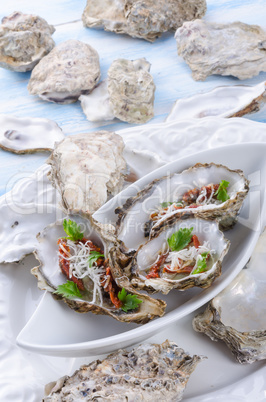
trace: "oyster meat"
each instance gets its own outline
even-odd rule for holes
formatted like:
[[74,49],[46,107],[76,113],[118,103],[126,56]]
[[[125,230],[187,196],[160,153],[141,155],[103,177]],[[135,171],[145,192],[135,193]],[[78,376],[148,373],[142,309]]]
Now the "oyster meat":
[[124,276],[128,277],[131,285],[139,289],[154,293],[159,291],[166,295],[172,289],[184,290],[196,286],[205,288],[210,286],[215,279],[221,274],[221,263],[229,248],[229,242],[219,230],[218,225],[215,221],[211,221],[195,218],[189,216],[184,216],[177,222],[170,226],[162,227],[160,231],[137,250],[129,264],[122,268],[116,264],[117,270],[114,274],[117,282],[121,287],[124,280]]
[[99,56],[96,50],[88,44],[82,42],[77,40],[68,40],[57,45],[47,56],[46,55],[33,70],[31,76],[28,86],[29,93],[33,95],[38,95],[45,100],[62,104],[66,104],[76,102],[81,94],[87,94],[91,92],[97,84],[100,78],[100,71]]
[[47,151],[52,151],[55,143],[64,139],[65,135],[57,124],[52,120],[41,118],[22,118],[11,115],[0,114],[0,147],[4,150],[19,154]]
[[[115,210],[118,215],[117,224],[117,229],[118,237],[125,243],[126,247],[135,249],[145,237],[152,235],[163,225],[173,222],[185,213],[190,213],[202,218],[214,220],[218,220],[220,228],[224,230],[231,228],[235,223],[244,199],[247,195],[249,190],[248,181],[244,176],[243,172],[239,170],[232,170],[222,165],[218,165],[213,163],[205,164],[198,163],[194,166],[179,173],[157,179],[152,182],[134,196],[128,199],[122,207]],[[135,226],[139,228],[136,236],[129,235],[128,227]],[[221,189],[225,197],[218,198]]]
[[193,0],[171,0],[167,1],[163,0],[158,0],[155,2],[151,0],[118,0],[112,1],[108,0],[104,0],[100,2],[96,0],[88,0],[82,16],[84,25],[91,28],[98,27],[104,28],[107,31],[111,31],[120,34],[127,34],[136,38],[142,38],[152,42],[164,32],[174,30],[181,26],[184,21],[189,21],[194,19],[203,17],[207,8],[205,0],[200,0],[196,2]]
[[236,22],[225,24],[215,23],[199,20],[195,20],[183,24],[176,32],[175,37],[177,42],[178,54],[182,57],[192,70],[192,77],[196,80],[204,80],[210,75],[216,74],[221,75],[232,75],[242,80],[250,78],[257,75],[261,72],[266,70],[266,32],[260,27],[256,25],[250,25],[240,22]]
[[137,347],[130,351],[120,349],[116,352],[109,355],[102,361],[94,361],[88,365],[84,365],[70,377],[66,376],[46,386],[46,390],[49,395],[44,398],[43,402],[61,401],[67,398],[73,400],[107,400],[119,402],[126,401],[181,401],[188,379],[198,364],[204,357],[195,355],[191,356],[186,353],[173,342],[167,340],[161,344],[144,344]]
[[266,81],[254,86],[246,86],[242,85],[218,87],[209,92],[197,94],[187,98],[177,100],[168,116],[166,120],[167,122],[180,119],[193,118],[202,118],[208,116],[231,117],[240,117],[246,114],[257,112],[265,102],[266,94]]
[[64,140],[57,144],[47,163],[51,165],[51,170],[49,177],[62,196],[63,205],[69,212],[78,212],[80,211],[92,213],[94,212],[107,201],[108,195],[114,195],[121,191],[124,179],[126,164],[123,155],[124,144],[122,138],[117,134],[105,131],[98,132],[79,134],[66,137]]
[[44,19],[38,16],[30,14],[24,14],[20,12],[13,12],[12,14],[2,19],[2,23],[0,27],[0,67],[19,72],[24,72],[32,70],[39,61],[52,50],[55,44],[52,38],[55,28],[47,23]]
[[119,321],[128,322],[144,323],[157,316],[163,316],[166,305],[164,301],[153,299],[146,295],[138,293],[129,285],[122,288],[116,285],[112,272],[112,262],[109,258],[109,252],[116,244],[116,240],[113,234],[114,229],[112,225],[102,225],[91,218],[87,219],[76,215],[70,219],[64,219],[48,226],[38,235],[39,245],[35,253],[40,265],[32,269],[32,273],[37,277],[39,288],[53,293],[57,299],[61,299],[71,308],[81,313],[90,312],[108,315]]
[[265,269],[266,247],[266,231],[265,228],[258,241],[251,258],[247,265],[229,285],[209,303],[205,311],[197,315],[193,321],[193,327],[196,331],[204,333],[214,341],[220,340],[224,341],[239,363],[252,363],[258,360],[266,359],[266,324],[265,320],[266,312],[266,305],[265,301],[266,289],[266,274]]
[[150,68],[150,64],[144,59],[139,59],[134,61],[123,59],[117,59],[111,65],[108,71],[108,79],[98,86],[94,92],[90,95],[80,95],[81,105],[89,121],[106,120],[111,120],[116,117],[123,121],[140,124],[148,121],[153,117],[154,113],[153,109],[155,86],[152,76],[149,72]]

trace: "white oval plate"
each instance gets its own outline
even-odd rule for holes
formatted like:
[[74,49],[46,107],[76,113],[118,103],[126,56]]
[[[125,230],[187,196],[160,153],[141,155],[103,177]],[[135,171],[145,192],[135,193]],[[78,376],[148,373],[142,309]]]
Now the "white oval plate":
[[[26,349],[43,354],[68,357],[100,354],[107,353],[122,347],[127,347],[142,341],[163,330],[168,326],[200,307],[216,295],[227,286],[247,262],[254,248],[262,228],[265,204],[266,162],[265,158],[266,150],[266,144],[241,144],[223,147],[206,151],[183,158],[166,165],[145,176],[127,188],[111,200],[95,214],[96,218],[103,222],[115,220],[114,208],[120,205],[123,201],[153,180],[169,173],[182,170],[197,163],[212,162],[224,164],[232,169],[242,169],[245,175],[250,181],[250,190],[240,214],[238,221],[234,228],[225,234],[231,242],[230,250],[223,263],[222,274],[210,288],[204,290],[200,289],[191,289],[184,292],[174,291],[162,298],[167,301],[168,305],[166,315],[141,326],[134,324],[123,324],[104,316],[97,316],[92,314],[80,315],[68,308],[64,304],[54,300],[50,294],[45,294],[33,315],[17,337],[17,344]],[[162,297],[157,293],[156,298]]]

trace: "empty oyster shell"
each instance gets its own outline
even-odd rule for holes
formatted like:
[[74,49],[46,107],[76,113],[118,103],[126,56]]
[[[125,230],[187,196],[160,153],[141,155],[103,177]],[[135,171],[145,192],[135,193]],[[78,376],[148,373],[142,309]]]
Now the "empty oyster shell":
[[101,27],[108,31],[112,31],[119,34],[125,33],[133,37],[145,39],[152,42],[164,32],[176,29],[182,25],[184,21],[189,21],[196,18],[201,18],[205,13],[207,8],[205,0],[200,0],[196,2],[192,0],[188,0],[185,2],[181,0],[172,0],[168,1],[162,0],[158,0],[155,2],[151,0],[141,0],[137,1],[127,0],[116,0],[115,2],[108,0],[104,0],[100,2],[96,0],[88,0],[82,16],[82,19],[85,26],[93,28],[96,27]]
[[44,19],[38,16],[30,14],[24,14],[20,12],[13,12],[12,14],[2,19],[2,24],[0,27],[0,67],[19,72],[24,72],[32,70],[35,65],[46,55],[52,50],[55,44],[51,36],[54,32],[55,28],[47,23]]
[[247,265],[229,285],[209,303],[205,311],[197,315],[193,321],[193,327],[196,331],[205,333],[214,341],[221,340],[225,342],[239,363],[252,363],[258,360],[266,359],[266,325],[265,321],[266,309],[265,299],[266,289],[265,259],[266,255],[265,247],[266,243],[266,231],[265,229],[260,237],[250,260]]
[[242,80],[250,78],[257,75],[262,71],[266,71],[266,32],[260,27],[256,25],[250,25],[239,22],[224,24],[212,23],[200,20],[193,21],[184,23],[182,27],[177,30],[175,36],[177,42],[178,54],[182,57],[192,70],[192,77],[196,80],[204,80],[210,75],[216,74],[221,75],[232,75]]
[[82,108],[88,119],[92,121],[103,120],[110,120],[116,117],[123,121],[131,123],[144,123],[150,120],[154,114],[153,108],[155,87],[152,76],[149,72],[150,68],[150,64],[144,59],[140,59],[132,61],[124,59],[118,59],[112,63],[108,71],[108,80],[104,82],[90,95],[81,95],[80,99]]
[[[117,271],[113,273],[119,286],[124,286],[124,276],[128,277],[131,285],[139,289],[154,293],[159,291],[166,295],[172,289],[184,290],[195,286],[204,288],[209,287],[212,283],[221,273],[221,264],[224,257],[228,251],[230,243],[219,230],[217,223],[202,219],[192,218],[188,214],[171,226],[162,227],[159,232],[138,249],[134,255],[130,263],[123,268],[117,264],[115,267]],[[171,242],[175,238],[181,237],[185,231],[184,237],[189,234],[187,243],[180,248],[174,246]],[[117,254],[118,260],[122,258]],[[204,268],[200,268],[203,262]]]
[[242,85],[232,86],[218,87],[209,92],[196,94],[191,97],[177,100],[166,120],[167,122],[180,119],[193,118],[202,118],[208,116],[231,117],[239,117],[253,112],[257,112],[265,101],[266,89],[266,81],[254,86],[246,86]]
[[[143,243],[145,237],[152,235],[162,226],[167,223],[171,223],[180,217],[184,212],[188,213],[192,213],[198,217],[212,220],[216,219],[219,223],[220,228],[224,230],[231,228],[235,223],[240,209],[249,189],[248,181],[240,170],[232,170],[222,165],[218,165],[214,163],[204,164],[199,163],[194,166],[187,169],[182,172],[160,178],[153,181],[136,195],[128,199],[124,205],[114,211],[118,214],[117,227],[118,239],[122,239],[126,246],[131,249],[136,249],[141,242]],[[223,180],[228,181],[227,193],[229,198],[224,201],[217,200],[215,193],[219,186]],[[137,227],[136,236],[129,235],[128,227],[134,225]]]
[[[122,290],[112,283],[112,275],[106,273],[109,266],[112,272],[111,261],[108,261],[109,250],[115,245],[116,240],[113,234],[114,228],[110,225],[103,225],[98,223],[92,219],[84,219],[79,216],[75,215],[72,219],[81,227],[84,237],[81,241],[62,244],[62,248],[65,254],[63,264],[66,264],[65,255],[69,258],[69,277],[75,278],[75,268],[80,275],[76,277],[82,279],[81,289],[82,293],[80,297],[76,296],[69,297],[65,295],[54,294],[56,298],[61,299],[71,308],[81,313],[89,312],[90,311],[96,314],[104,314],[109,315],[119,321],[128,322],[144,323],[157,316],[163,316],[166,305],[164,301],[153,299],[146,295],[140,294],[136,292],[129,286],[123,286],[128,293],[133,294],[140,300],[140,304],[135,308],[125,312],[122,307],[116,306],[115,302],[118,302],[117,293]],[[58,246],[60,248],[60,239],[64,238],[66,234],[63,228],[63,222],[62,220],[48,226],[38,235],[39,245],[35,253],[36,257],[39,261],[40,265],[32,269],[32,274],[36,276],[38,280],[38,288],[54,293],[59,286],[67,282],[66,276],[61,272],[59,260],[61,255],[58,251]],[[90,241],[102,251],[106,261],[95,265],[88,265],[88,250],[85,245]],[[112,288],[107,289],[110,283]],[[71,261],[75,262],[71,266]],[[117,300],[114,302],[113,297]]]
[[167,340],[161,344],[144,344],[137,347],[130,351],[120,349],[116,352],[109,355],[102,361],[97,360],[83,366],[70,377],[66,376],[46,386],[46,390],[49,395],[43,399],[43,402],[61,401],[67,397],[76,400],[81,395],[88,400],[99,399],[97,400],[120,401],[134,401],[138,400],[147,401],[181,401],[185,387],[190,376],[198,364],[204,357],[195,355],[191,356],[186,353],[174,343]]
[[122,189],[124,173],[126,168],[126,163],[123,157],[124,144],[122,138],[117,134],[105,131],[98,132],[79,134],[66,137],[64,140],[57,144],[47,163],[51,165],[51,170],[49,177],[53,184],[58,190],[62,196],[63,206],[69,211],[73,213],[81,211],[86,212],[93,213],[102,205],[106,202],[109,194],[115,195]]
[[76,40],[68,40],[56,46],[47,56],[46,55],[33,70],[31,76],[28,86],[29,93],[33,95],[38,95],[45,100],[62,104],[66,104],[76,102],[80,95],[90,93],[96,85],[100,78],[100,72],[99,57],[97,51],[87,44]]
[[22,118],[11,115],[0,114],[0,148],[18,154],[39,152],[46,151],[51,151],[54,147],[55,142],[61,141],[65,137],[64,134],[60,128],[54,121],[42,118]]

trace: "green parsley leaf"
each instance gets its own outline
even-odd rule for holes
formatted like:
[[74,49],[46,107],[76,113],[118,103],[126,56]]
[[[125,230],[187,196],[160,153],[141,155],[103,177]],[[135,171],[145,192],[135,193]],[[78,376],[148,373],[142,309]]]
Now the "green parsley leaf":
[[197,267],[193,272],[193,274],[196,274],[201,273],[206,271],[207,267],[207,261],[206,261],[209,254],[209,252],[206,252],[201,254],[201,258],[199,260],[198,258]]
[[88,258],[89,265],[90,269],[92,267],[94,262],[96,262],[99,258],[104,257],[104,254],[102,254],[99,252],[95,251],[91,251]]
[[63,226],[64,230],[68,236],[66,237],[68,240],[75,241],[82,240],[84,236],[76,222],[74,221],[64,219]]
[[162,208],[166,208],[174,203],[172,202],[163,202],[160,204]]
[[224,180],[223,180],[219,183],[219,187],[218,189],[215,193],[214,195],[217,195],[217,199],[223,202],[224,202],[230,198],[227,192],[227,187],[228,187],[230,183],[228,181]]
[[124,305],[120,308],[124,311],[127,312],[130,310],[133,310],[137,308],[141,302],[143,301],[139,299],[138,300],[137,295],[128,294],[124,287],[122,290],[118,292],[118,298],[123,304]]
[[192,236],[191,234],[193,230],[193,226],[192,228],[182,228],[177,231],[178,232],[173,233],[171,237],[167,239],[169,246],[172,251],[179,251],[185,248],[190,242],[192,238]]
[[56,291],[54,293],[62,296],[68,298],[72,298],[77,297],[81,298],[82,296],[80,292],[76,283],[72,281],[68,280],[66,283],[58,286]]

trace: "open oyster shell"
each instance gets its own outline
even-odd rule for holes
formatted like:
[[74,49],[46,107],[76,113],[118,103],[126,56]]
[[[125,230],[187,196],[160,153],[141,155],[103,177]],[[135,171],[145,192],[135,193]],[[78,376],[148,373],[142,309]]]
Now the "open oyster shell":
[[190,376],[198,364],[204,357],[195,355],[191,356],[186,353],[174,343],[167,340],[161,344],[144,344],[137,347],[130,351],[120,349],[116,352],[109,355],[102,361],[97,360],[92,362],[88,365],[84,365],[71,376],[66,376],[46,386],[46,390],[49,395],[44,398],[42,402],[63,401],[66,397],[74,400],[79,399],[81,394],[88,400],[126,401],[140,400],[145,401],[181,401],[185,387]]
[[100,2],[96,0],[88,0],[82,16],[84,25],[91,28],[103,28],[107,31],[111,31],[120,34],[127,34],[133,37],[145,39],[152,42],[164,32],[176,29],[182,25],[184,21],[189,21],[197,18],[201,18],[205,13],[207,8],[205,0],[200,0],[196,2],[193,0],[181,1],[183,0],[158,0],[155,2],[151,0],[115,0],[117,1],[104,0]]
[[87,94],[91,92],[98,82],[100,78],[100,72],[99,57],[97,51],[88,44],[75,40],[68,40],[56,46],[47,56],[46,55],[33,70],[31,76],[28,86],[29,93],[33,95],[38,95],[45,100],[62,104],[66,104],[76,102],[81,94]]
[[177,42],[178,54],[182,57],[192,70],[192,77],[196,80],[204,80],[210,75],[216,74],[221,75],[232,75],[242,80],[250,78],[257,75],[262,71],[266,71],[266,32],[260,27],[256,25],[250,25],[240,22],[236,22],[225,24],[215,23],[199,20],[184,23],[182,27],[177,30],[175,36]]
[[19,154],[47,151],[51,151],[54,147],[55,142],[61,141],[65,136],[61,129],[54,121],[42,118],[25,118],[17,117],[12,115],[0,114],[0,147],[4,150]]
[[[91,311],[91,313],[109,315],[119,321],[128,322],[144,323],[157,316],[163,316],[166,305],[164,301],[153,299],[146,295],[138,293],[129,285],[123,286],[128,293],[136,295],[142,302],[136,309],[125,312],[120,308],[116,308],[112,303],[108,294],[100,287],[87,275],[83,280],[86,290],[82,297],[69,298],[59,295],[54,295],[56,298],[61,299],[71,308],[78,312],[83,313]],[[55,223],[48,226],[38,235],[39,245],[35,253],[40,265],[32,269],[32,273],[38,280],[38,287],[43,290],[47,290],[53,294],[59,285],[66,283],[67,279],[65,275],[60,271],[59,265],[58,246],[57,241],[66,235],[63,228],[63,219]],[[106,259],[110,251],[115,246],[116,240],[113,234],[114,228],[110,225],[103,225],[95,221],[91,218],[87,219],[75,215],[72,219],[81,227],[85,237],[102,249]],[[113,261],[109,261],[110,266]]]
[[[204,288],[209,287],[212,283],[221,273],[221,264],[224,257],[228,251],[230,243],[219,230],[218,225],[215,221],[212,222],[204,219],[192,218],[189,216],[185,216],[173,225],[163,227],[150,239],[145,244],[141,245],[129,263],[122,268],[122,264],[114,266],[117,270],[114,274],[117,283],[122,287],[125,282],[125,275],[129,280],[131,285],[138,289],[147,291],[152,293],[159,292],[166,294],[172,289],[185,290],[195,286]],[[204,272],[197,273],[193,273],[197,265],[194,268],[190,273],[178,273],[176,274],[164,272],[166,264],[171,265],[171,259],[163,259],[164,263],[159,269],[159,277],[154,277],[146,278],[151,271],[151,267],[159,260],[161,256],[168,255],[170,256],[167,238],[168,239],[182,228],[193,229],[192,234],[197,236],[201,247],[198,247],[199,253],[202,253],[208,249],[211,257]],[[122,260],[124,258],[117,252],[117,261]],[[120,252],[123,253],[122,247]]]
[[120,136],[114,133],[105,131],[98,131],[100,132],[85,133],[69,136],[55,146],[54,150],[47,162],[51,167],[51,171],[49,177],[53,184],[58,190],[62,197],[63,206],[69,211],[73,213],[81,211],[92,213],[94,212],[107,201],[108,195],[114,195],[121,191],[126,167],[126,163],[123,157],[124,142]]
[[250,260],[247,265],[229,285],[209,303],[205,311],[197,315],[193,321],[193,327],[196,331],[204,333],[214,341],[221,340],[225,342],[239,363],[252,363],[258,360],[266,359],[266,321],[265,323],[266,309],[265,297],[266,291],[266,275],[265,271],[266,245],[266,231],[265,229],[260,237]]
[[47,23],[44,19],[38,16],[30,14],[24,14],[20,12],[13,12],[12,14],[2,19],[2,23],[0,27],[0,67],[19,72],[24,72],[32,70],[35,65],[46,55],[52,50],[55,44],[51,36],[54,32],[55,28]]
[[257,112],[265,101],[266,97],[266,81],[254,86],[249,86],[239,85],[218,87],[208,92],[204,93],[196,94],[190,97],[177,100],[168,116],[166,120],[167,122],[180,119],[193,118],[202,118],[208,116],[231,117],[240,117],[246,114]]
[[124,59],[117,59],[111,65],[108,71],[108,79],[99,85],[91,95],[81,95],[79,99],[84,112],[90,121],[107,120],[111,120],[116,117],[123,121],[140,124],[148,121],[153,117],[154,113],[153,109],[155,86],[152,76],[149,72],[150,68],[150,64],[144,59],[138,59],[133,61]]
[[[240,209],[244,199],[247,195],[249,187],[248,181],[244,176],[243,172],[239,170],[232,170],[222,165],[218,165],[214,163],[204,164],[199,163],[181,172],[160,178],[153,181],[136,195],[128,199],[122,207],[115,210],[118,215],[117,224],[117,232],[119,239],[122,239],[126,246],[131,249],[135,249],[143,242],[145,237],[152,235],[162,226],[167,223],[171,223],[178,219],[184,212],[193,214],[198,217],[212,220],[216,219],[219,223],[220,228],[224,230],[231,228],[235,223]],[[155,220],[151,219],[151,215],[160,211],[162,203],[169,203],[181,200],[184,194],[189,191],[195,189],[199,189],[210,184],[219,184],[223,179],[230,183],[227,190],[230,198],[224,202],[218,203],[213,202],[199,203],[197,207],[186,206],[176,209],[171,206],[164,211],[160,212]],[[136,235],[129,234],[128,227],[133,225],[137,226]]]

